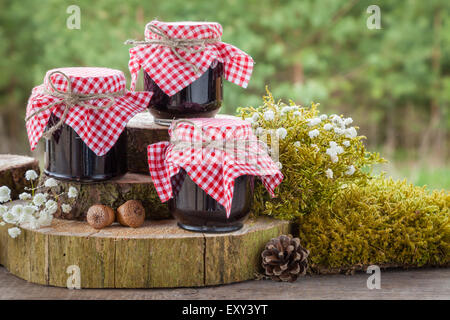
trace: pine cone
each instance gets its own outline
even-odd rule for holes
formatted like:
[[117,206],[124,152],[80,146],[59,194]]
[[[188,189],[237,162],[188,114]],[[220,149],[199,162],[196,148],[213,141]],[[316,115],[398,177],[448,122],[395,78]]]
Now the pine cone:
[[299,238],[293,238],[292,235],[282,235],[277,238],[273,238],[266,244],[265,249],[262,253],[262,265],[265,270],[265,274],[275,281],[287,281],[292,282],[297,280],[298,276],[306,274],[307,264],[307,258],[309,254],[309,251],[301,246]]

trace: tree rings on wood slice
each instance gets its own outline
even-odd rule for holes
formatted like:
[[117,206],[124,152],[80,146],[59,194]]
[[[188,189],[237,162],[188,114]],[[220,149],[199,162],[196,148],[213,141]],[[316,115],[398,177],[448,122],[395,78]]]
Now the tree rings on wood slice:
[[[73,205],[70,213],[65,213],[59,210],[55,217],[72,220],[86,220],[86,215],[88,210],[92,205],[99,204],[109,206],[115,210],[124,203],[129,200],[139,200],[144,207],[147,219],[166,219],[171,217],[166,203],[161,203],[149,174],[142,174],[128,173],[122,176],[105,181],[96,183],[86,183],[58,180],[58,186],[53,189],[59,193],[67,192],[71,186],[75,187],[78,191],[78,197]],[[48,179],[47,175],[43,175],[42,179]]]
[[290,232],[290,226],[288,222],[263,217],[247,221],[242,229],[233,233],[215,235],[189,232],[179,228],[174,220],[146,221],[142,227],[134,229],[121,226],[117,223],[97,231],[85,222],[55,219],[50,227],[33,230],[24,225],[21,235],[14,239],[10,238],[7,233],[8,225],[0,227],[0,261],[11,273],[30,282],[54,286],[65,287],[70,276],[67,272],[69,266],[78,266],[80,274],[80,283],[82,288],[147,288],[170,287],[198,287],[243,281],[253,279],[256,272],[261,271],[261,253],[265,245],[270,239]]
[[38,160],[30,157],[17,155],[5,154],[0,154],[0,186],[8,186],[11,190],[11,198],[16,199],[20,193],[24,192],[24,187],[31,187],[30,181],[25,180],[25,172],[28,170],[35,170],[39,176],[39,164]]

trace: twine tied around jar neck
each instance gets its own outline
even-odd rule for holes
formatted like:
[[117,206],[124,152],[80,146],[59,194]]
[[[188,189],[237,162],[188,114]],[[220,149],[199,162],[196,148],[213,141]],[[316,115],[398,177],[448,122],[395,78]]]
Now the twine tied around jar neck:
[[230,154],[234,154],[236,158],[242,158],[247,156],[245,155],[251,155],[255,157],[253,165],[260,170],[261,168],[257,159],[259,155],[261,155],[260,149],[254,147],[258,146],[269,155],[269,152],[267,144],[257,139],[256,140],[242,139],[219,139],[215,140],[211,139],[202,140],[197,142],[193,141],[186,141],[178,138],[176,132],[180,123],[186,123],[193,126],[195,130],[199,130],[200,134],[202,132],[200,127],[192,121],[184,119],[174,120],[172,126],[173,128],[170,142],[175,146],[172,150],[181,152],[187,149],[196,148],[207,148],[219,150]]
[[[165,46],[170,48],[173,54],[180,60],[184,63],[190,66],[196,74],[200,73],[198,67],[191,63],[180,55],[177,49],[184,51],[190,54],[201,52],[205,50],[207,44],[213,44],[221,41],[221,37],[213,38],[198,39],[176,38],[172,38],[160,28],[154,25],[149,24],[147,27],[152,33],[160,37],[160,39],[148,39],[140,41],[138,40],[127,40],[124,44],[139,45],[153,45],[153,44]],[[197,46],[201,47],[195,50],[195,48],[193,48]]]
[[[46,139],[51,139],[53,133],[63,125],[71,108],[76,105],[84,108],[96,110],[103,110],[109,108],[115,104],[115,97],[123,96],[126,92],[123,90],[114,93],[92,94],[82,94],[74,93],[72,89],[72,85],[69,77],[61,71],[52,71],[47,77],[47,81],[54,91],[50,91],[45,88],[43,89],[43,93],[63,100],[57,101],[35,111],[25,118],[25,122],[31,119],[35,116],[53,107],[58,104],[64,104],[64,110],[59,122],[52,126],[47,128],[47,129],[42,136]],[[68,86],[67,91],[63,91],[55,87],[50,78],[55,74],[60,74],[67,80]],[[105,106],[96,106],[83,102],[94,99],[108,99],[110,100]]]

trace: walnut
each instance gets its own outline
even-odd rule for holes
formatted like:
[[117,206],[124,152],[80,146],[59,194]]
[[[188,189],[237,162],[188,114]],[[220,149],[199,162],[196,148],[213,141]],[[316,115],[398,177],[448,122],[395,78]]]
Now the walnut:
[[109,226],[114,222],[115,218],[115,213],[113,209],[109,207],[104,205],[97,204],[90,207],[87,213],[87,221],[93,228],[97,229],[101,229],[107,226]]
[[141,202],[136,200],[129,200],[117,209],[117,219],[120,224],[131,227],[135,228],[140,227],[144,223],[145,217],[145,210]]

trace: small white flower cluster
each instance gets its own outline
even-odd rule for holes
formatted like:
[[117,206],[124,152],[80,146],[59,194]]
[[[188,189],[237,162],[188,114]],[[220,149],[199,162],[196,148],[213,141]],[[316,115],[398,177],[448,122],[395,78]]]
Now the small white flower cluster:
[[[9,235],[13,238],[18,237],[21,233],[20,225],[27,223],[31,229],[37,229],[41,227],[50,226],[53,220],[53,216],[58,210],[57,198],[63,194],[57,195],[53,194],[56,199],[51,199],[49,193],[35,192],[43,187],[50,188],[58,187],[58,183],[56,179],[50,178],[45,181],[43,186],[32,187],[28,189],[32,193],[24,192],[19,195],[19,199],[26,203],[10,206],[0,205],[0,218],[4,221],[0,221],[0,225],[11,224],[15,226],[8,229]],[[11,190],[5,185],[0,188],[0,203],[11,201]],[[25,174],[25,179],[32,182],[38,178],[38,174],[33,170],[28,170]],[[76,198],[78,194],[77,188],[70,187],[67,194],[68,198]],[[69,213],[72,209],[71,205],[67,204],[62,204],[61,209],[64,213]]]
[[330,156],[332,162],[335,163],[339,161],[339,159],[338,155],[344,152],[344,149],[335,142],[334,141],[330,141],[329,144],[330,147],[326,149],[326,154]]
[[270,110],[266,110],[268,111],[265,111],[263,116],[266,121],[271,121],[275,119],[275,115],[274,111]]
[[334,114],[330,116],[331,123],[327,123],[324,127],[324,129],[328,131],[332,129],[333,129],[336,134],[340,135],[344,135],[348,138],[355,138],[357,135],[357,131],[355,127],[351,127],[347,128],[347,126],[353,123],[353,119],[349,117],[350,118],[344,118],[344,119],[339,116]]

